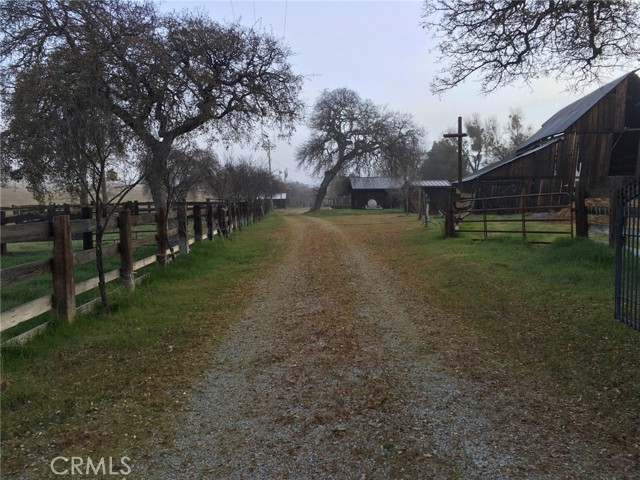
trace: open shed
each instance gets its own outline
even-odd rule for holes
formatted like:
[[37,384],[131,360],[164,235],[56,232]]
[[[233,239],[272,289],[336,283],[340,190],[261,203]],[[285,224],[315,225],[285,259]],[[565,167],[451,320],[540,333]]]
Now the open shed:
[[426,196],[428,196],[430,207],[430,211],[436,213],[439,211],[446,211],[448,207],[448,199],[451,183],[447,180],[414,180],[408,182],[411,200],[410,207],[412,211],[417,211],[416,205],[420,204]]
[[365,208],[371,199],[375,200],[378,205],[383,208],[396,208],[402,206],[402,188],[404,184],[402,179],[387,177],[352,177],[350,180],[351,209],[358,209]]

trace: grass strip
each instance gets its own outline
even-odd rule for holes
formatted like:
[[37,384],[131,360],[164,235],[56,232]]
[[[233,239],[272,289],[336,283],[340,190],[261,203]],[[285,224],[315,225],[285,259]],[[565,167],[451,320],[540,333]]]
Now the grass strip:
[[216,346],[251,294],[252,282],[284,252],[286,237],[280,216],[272,215],[225,241],[203,242],[195,247],[190,255],[179,256],[174,264],[163,270],[156,266],[151,267],[149,280],[131,295],[117,297],[115,310],[110,314],[93,314],[79,317],[73,325],[60,323],[24,346],[5,347],[2,351],[2,476],[28,472],[34,478],[44,478],[51,475],[48,461],[57,456],[130,457],[135,465],[136,455],[151,437],[159,437],[172,413],[184,408],[187,393],[205,372]]

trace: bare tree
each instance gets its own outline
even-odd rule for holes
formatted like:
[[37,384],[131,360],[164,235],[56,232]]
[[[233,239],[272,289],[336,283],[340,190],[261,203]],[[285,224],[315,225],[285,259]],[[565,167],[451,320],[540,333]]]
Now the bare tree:
[[282,185],[279,179],[264,166],[250,157],[243,157],[236,159],[228,156],[224,164],[218,164],[208,170],[206,181],[209,188],[216,194],[218,199],[226,201],[246,201],[251,205],[256,201],[265,199],[282,190]]
[[[448,180],[452,181],[457,179],[458,158],[457,151],[457,141],[454,139],[443,139],[433,143],[431,148],[426,155],[418,170],[418,175],[421,179],[440,180]],[[466,165],[467,152],[463,152],[463,159]]]
[[[96,232],[95,247],[100,296],[104,309],[109,308],[104,271],[103,240],[107,223],[122,199],[142,179],[131,146],[135,146],[129,131],[118,118],[110,113],[102,96],[97,93],[102,76],[100,62],[95,61],[94,52],[71,52],[56,50],[46,62],[18,74],[13,92],[6,102],[9,115],[8,127],[3,133],[8,161],[16,168],[14,172],[16,177],[26,180],[31,190],[43,199],[52,186],[70,191],[82,191],[95,205]],[[106,188],[108,177],[112,180],[112,196],[108,197]]]
[[250,138],[256,124],[275,127],[283,135],[289,135],[300,117],[303,105],[299,98],[303,78],[293,73],[289,61],[292,51],[273,36],[245,28],[237,24],[222,25],[198,13],[159,14],[154,3],[122,0],[105,0],[86,2],[51,0],[30,2],[8,1],[0,5],[0,12],[4,35],[0,51],[8,67],[9,80],[28,66],[44,62],[55,48],[71,52],[91,49],[99,54],[97,60],[104,65],[100,92],[109,110],[130,128],[151,154],[152,168],[148,170],[148,182],[157,207],[165,206],[167,200],[161,177],[174,143],[179,139],[205,133],[229,141]]
[[417,127],[409,115],[387,111],[368,100],[364,100],[355,92],[345,88],[330,91],[325,89],[316,102],[308,122],[311,133],[310,139],[297,148],[296,156],[299,165],[309,168],[314,175],[323,176],[312,209],[315,210],[321,207],[329,184],[338,173],[350,170],[356,172],[366,172],[375,168],[382,169],[384,164],[395,169],[413,155],[416,139],[424,135],[423,131]]
[[432,32],[437,42],[436,48],[444,68],[431,84],[432,93],[441,93],[460,84],[476,73],[482,82],[481,91],[486,93],[517,81],[526,81],[541,77],[551,77],[570,80],[574,86],[579,87],[606,75],[611,68],[636,65],[640,57],[640,17],[636,0],[601,1],[583,0],[533,0],[529,1],[495,0],[425,0],[422,26]]
[[533,129],[529,126],[525,126],[524,115],[520,109],[511,109],[507,121],[502,125],[495,116],[490,116],[483,119],[479,113],[472,114],[471,119],[464,124],[470,140],[467,155],[468,171],[475,172],[481,168],[496,162],[508,159],[514,156],[518,146],[531,135]]

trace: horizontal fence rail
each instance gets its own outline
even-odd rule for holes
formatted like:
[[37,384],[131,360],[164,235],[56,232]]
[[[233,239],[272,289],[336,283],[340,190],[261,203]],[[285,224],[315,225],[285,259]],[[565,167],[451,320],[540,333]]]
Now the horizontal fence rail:
[[[140,206],[128,201],[107,220],[105,230],[119,237],[113,244],[102,244],[103,257],[121,255],[121,269],[105,272],[105,280],[109,282],[120,278],[124,287],[131,291],[135,282],[134,272],[156,262],[164,265],[178,253],[188,253],[191,245],[204,239],[213,240],[215,236],[228,236],[231,232],[260,219],[269,209],[269,204],[263,201],[227,203],[180,202],[176,208],[167,215],[163,209],[151,210],[152,205]],[[0,332],[4,332],[53,309],[59,318],[72,322],[76,313],[85,311],[97,303],[99,298],[76,308],[75,297],[98,286],[98,276],[78,283],[74,281],[74,267],[95,262],[96,252],[93,240],[97,227],[96,219],[74,217],[68,214],[54,215],[51,220],[41,221],[25,220],[25,213],[7,217],[7,210],[3,210],[0,238],[3,246],[3,255],[8,254],[7,246],[15,243],[32,242],[53,242],[53,257],[25,263],[0,270],[0,283],[3,287],[46,275],[51,275],[53,287],[52,293],[5,311],[1,315]],[[156,253],[133,262],[133,251],[136,247],[156,244]],[[10,340],[21,342],[44,329],[43,324]],[[146,225],[153,226],[140,238],[132,228]],[[83,250],[73,252],[73,239],[82,240]],[[48,212],[59,213],[59,209],[48,208]],[[70,207],[65,206],[63,212],[73,211]],[[11,224],[15,219],[23,223]],[[167,217],[166,223],[159,220]],[[87,217],[86,209],[82,214]]]
[[[465,205],[458,206],[454,204],[454,214],[458,219],[458,225],[457,232],[478,234],[482,235],[482,239],[487,239],[489,234],[520,234],[525,241],[528,235],[550,234],[555,235],[574,235],[572,202],[569,193],[563,192],[559,193],[549,193],[477,198],[467,201]],[[537,230],[531,226],[542,223],[561,223],[570,225],[568,229],[549,229]],[[569,218],[555,218],[551,212],[564,211],[568,213]],[[500,229],[494,227],[498,223],[514,224],[514,228]],[[465,224],[479,224],[481,229],[460,228]],[[498,216],[494,219],[490,216]]]

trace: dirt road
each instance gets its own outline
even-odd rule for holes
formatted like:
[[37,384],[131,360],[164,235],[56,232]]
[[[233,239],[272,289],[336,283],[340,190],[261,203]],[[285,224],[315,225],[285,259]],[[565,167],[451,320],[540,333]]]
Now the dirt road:
[[[174,438],[156,449],[141,477],[169,479],[224,478],[268,479],[285,478],[598,478],[598,447],[562,432],[555,423],[522,422],[527,417],[520,404],[502,395],[487,396],[485,386],[454,375],[429,348],[429,325],[446,321],[445,314],[422,300],[407,301],[407,285],[383,266],[379,255],[329,220],[299,215],[286,215],[291,242],[285,260],[266,278],[260,281],[246,310],[236,319],[211,364],[209,375],[191,395],[190,411],[178,420]],[[366,227],[358,231],[366,236]]]

